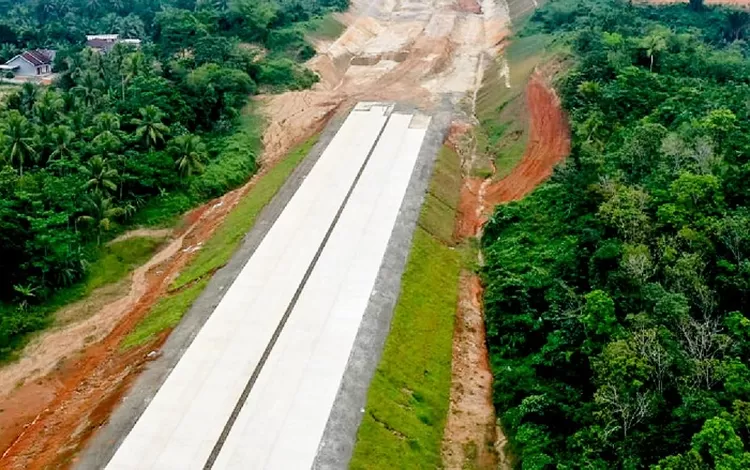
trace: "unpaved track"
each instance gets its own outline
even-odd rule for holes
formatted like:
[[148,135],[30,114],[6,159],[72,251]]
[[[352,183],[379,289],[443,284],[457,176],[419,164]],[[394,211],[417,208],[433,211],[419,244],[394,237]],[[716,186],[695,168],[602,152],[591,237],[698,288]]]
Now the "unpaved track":
[[[85,314],[73,312],[67,316],[71,320],[60,327],[40,334],[23,353],[21,360],[0,369],[0,432],[0,468],[65,468],[96,427],[102,423],[145,362],[148,351],[159,349],[163,337],[153,343],[124,354],[118,350],[120,342],[166,291],[171,281],[194,255],[192,248],[207,239],[258,177],[246,185],[187,214],[175,238],[151,260],[132,274],[129,288],[123,285],[109,292],[110,297],[98,294],[86,301]],[[358,100],[397,100],[429,108],[449,95],[456,104],[475,84],[484,56],[494,54],[506,33],[507,10],[490,1],[442,0],[413,2],[382,0],[371,2],[356,1],[345,19],[351,25],[344,35],[311,61],[310,66],[319,72],[323,80],[314,89],[262,98],[270,124],[264,136],[264,167],[268,168],[293,146],[322,128],[334,113]]]
[[496,434],[492,396],[492,386],[493,380],[485,341],[484,320],[482,312],[482,287],[478,276],[465,270],[460,276],[459,299],[455,322],[453,346],[451,403],[446,425],[443,457],[445,468],[452,469],[474,468],[481,469],[498,469],[498,456],[494,449]]
[[311,125],[319,126],[340,108],[347,108],[355,102],[371,100],[396,101],[429,108],[438,104],[448,94],[456,104],[476,85],[483,63],[496,54],[508,32],[508,10],[504,0],[428,0],[424,1],[353,0],[351,11],[340,18],[350,26],[337,41],[327,44],[309,64],[321,77],[321,82],[311,90],[276,95],[266,98],[267,111],[273,118],[265,143],[267,149],[274,151],[288,146],[288,140],[296,140]]

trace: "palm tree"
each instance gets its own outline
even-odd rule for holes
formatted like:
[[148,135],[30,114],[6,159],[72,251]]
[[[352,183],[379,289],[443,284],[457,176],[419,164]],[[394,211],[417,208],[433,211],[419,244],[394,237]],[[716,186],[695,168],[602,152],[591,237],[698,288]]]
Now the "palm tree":
[[76,86],[72,88],[73,93],[79,96],[85,105],[91,107],[96,103],[101,93],[101,88],[103,84],[101,80],[97,74],[91,70],[87,70],[80,76]]
[[110,191],[115,191],[117,186],[114,180],[118,175],[117,170],[111,168],[108,164],[105,158],[98,155],[90,159],[86,166],[81,167],[81,172],[88,178],[83,188],[102,195]]
[[116,132],[120,129],[120,122],[118,116],[113,113],[109,112],[105,112],[99,114],[94,117],[94,124],[97,130],[100,134],[104,132],[109,132],[114,134]]
[[84,57],[82,53],[80,54],[75,54],[66,58],[65,61],[67,65],[69,75],[73,81],[77,81],[83,73],[86,68],[86,62]]
[[48,146],[51,150],[49,158],[50,161],[64,162],[73,156],[73,152],[71,146],[72,141],[75,137],[75,133],[67,126],[63,125],[59,125],[51,129],[47,136]]
[[87,0],[84,5],[84,10],[88,13],[90,17],[95,18],[97,17],[97,14],[101,7],[101,2],[98,0]]
[[170,144],[170,152],[175,159],[178,170],[182,177],[189,176],[194,172],[200,172],[203,168],[202,160],[204,159],[206,151],[205,145],[201,141],[199,137],[194,135],[183,135],[175,138]]
[[23,167],[26,162],[33,161],[37,155],[34,147],[35,131],[32,125],[26,117],[14,110],[9,113],[3,128],[3,133],[5,138],[7,154],[11,164],[17,163],[20,171],[20,175],[23,176]]
[[94,125],[97,133],[96,137],[92,141],[97,147],[104,148],[106,153],[112,152],[118,149],[121,143],[117,133],[120,128],[120,122],[118,116],[109,112],[97,114],[94,118]]
[[90,121],[90,115],[81,109],[76,109],[71,111],[68,115],[67,123],[73,130],[77,134],[83,134],[87,129],[89,125]]
[[126,56],[122,63],[121,72],[122,79],[121,83],[122,91],[122,98],[125,99],[125,86],[134,78],[140,74],[143,73],[146,68],[146,62],[144,54],[140,52],[136,52]]
[[19,95],[21,110],[26,116],[30,116],[37,98],[38,87],[30,82],[25,82],[22,86]]
[[69,0],[51,0],[50,2],[53,6],[54,11],[58,19],[59,18],[63,18],[70,10],[70,4]]
[[140,109],[141,118],[134,118],[131,123],[137,126],[136,133],[136,137],[145,141],[147,147],[152,147],[157,143],[164,140],[165,136],[169,129],[166,125],[162,123],[163,113],[160,109],[152,105]]
[[49,125],[57,121],[63,109],[65,104],[60,94],[50,89],[42,94],[40,99],[35,103],[33,111],[39,123]]
[[94,127],[98,133],[92,141],[96,152],[103,157],[108,158],[114,157],[116,164],[119,168],[119,199],[122,199],[125,167],[124,166],[125,160],[123,156],[116,154],[122,149],[122,142],[120,136],[120,122],[118,116],[112,113],[102,113],[94,117]]
[[646,49],[646,53],[650,60],[650,70],[652,73],[655,56],[664,51],[667,47],[666,39],[665,38],[661,31],[655,31],[641,39],[641,48]]
[[111,225],[114,220],[127,214],[127,210],[123,208],[114,206],[111,198],[107,198],[98,193],[93,193],[86,196],[83,202],[85,214],[78,216],[76,222],[81,222],[93,225],[97,230],[97,244],[101,244],[101,235],[103,231],[108,231]]
[[109,0],[109,5],[111,9],[118,11],[122,10],[124,5],[123,4],[122,0]]

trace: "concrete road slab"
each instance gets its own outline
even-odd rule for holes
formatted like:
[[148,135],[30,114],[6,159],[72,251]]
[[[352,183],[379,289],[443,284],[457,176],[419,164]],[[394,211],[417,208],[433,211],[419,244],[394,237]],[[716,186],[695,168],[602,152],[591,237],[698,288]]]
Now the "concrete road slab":
[[322,242],[386,121],[389,106],[373,106],[352,112],[308,176],[237,278],[109,463],[107,469],[187,469],[203,467],[244,389],[248,378],[256,367],[279,322]]
[[211,315],[106,466],[110,470],[185,469],[289,469],[312,467],[366,310],[430,122],[429,116],[394,111],[391,104],[368,102],[355,107],[227,291]]
[[412,115],[392,114],[386,127],[361,178],[344,210],[283,331],[244,406],[213,468],[219,469],[290,468],[311,468],[356,335],[365,310],[427,127],[428,119],[411,129]]

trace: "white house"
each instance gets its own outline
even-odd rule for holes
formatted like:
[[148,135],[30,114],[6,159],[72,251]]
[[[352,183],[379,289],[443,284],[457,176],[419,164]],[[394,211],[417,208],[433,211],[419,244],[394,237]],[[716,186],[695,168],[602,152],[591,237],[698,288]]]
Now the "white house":
[[34,77],[48,75],[52,73],[53,62],[55,57],[56,52],[52,50],[41,49],[27,51],[15,56],[4,64],[0,66],[0,71],[5,72],[9,71],[18,77]]
[[136,47],[140,47],[141,41],[140,39],[120,39],[118,34],[98,34],[96,35],[87,35],[87,46],[101,53],[107,53],[117,44],[124,44]]

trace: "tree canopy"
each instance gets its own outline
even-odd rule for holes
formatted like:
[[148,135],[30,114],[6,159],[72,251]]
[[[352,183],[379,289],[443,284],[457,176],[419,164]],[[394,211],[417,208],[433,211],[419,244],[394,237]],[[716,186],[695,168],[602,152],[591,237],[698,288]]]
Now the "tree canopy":
[[[313,53],[302,35],[284,33],[304,29],[306,20],[347,6],[347,2],[287,1],[282,0],[211,2],[183,0],[138,0],[131,2],[103,0],[26,0],[0,3],[0,60],[6,60],[23,49],[41,47],[58,50],[53,70],[58,74],[53,86],[41,88],[28,82],[0,102],[0,268],[5,273],[0,284],[0,357],[24,334],[42,326],[48,317],[45,309],[35,309],[54,293],[81,280],[104,240],[130,224],[167,218],[240,185],[257,169],[256,152],[259,141],[255,122],[242,112],[250,96],[258,91],[310,87],[318,78],[300,63]],[[141,38],[141,48],[120,44],[104,54],[85,47],[86,34],[118,33],[122,38]]]
[[553,1],[536,11],[523,34],[548,34],[568,53],[570,65],[556,84],[572,127],[572,153],[545,184],[523,200],[498,207],[483,235],[487,337],[495,380],[494,401],[522,469],[566,468],[750,469],[750,303],[750,69],[750,55],[740,14],[731,10],[692,6],[652,7],[611,0]]

